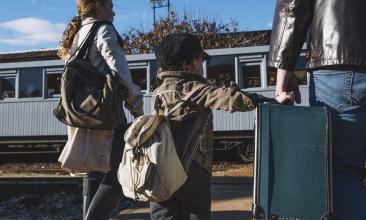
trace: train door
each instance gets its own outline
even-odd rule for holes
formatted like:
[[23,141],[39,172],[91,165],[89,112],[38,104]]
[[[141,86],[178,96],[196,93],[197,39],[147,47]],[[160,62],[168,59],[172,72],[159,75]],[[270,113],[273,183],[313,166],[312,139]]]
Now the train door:
[[[273,94],[267,94],[272,92],[266,89],[267,85],[267,79],[266,56],[263,54],[252,54],[250,55],[242,55],[236,57],[236,69],[238,84],[242,89],[248,92],[253,92],[262,94],[268,96],[273,96]],[[237,152],[240,158],[245,162],[252,162],[254,158],[254,152],[253,133],[245,133],[244,130],[240,136],[246,137],[248,138],[242,139],[241,143],[237,147]],[[246,123],[250,123],[249,121]]]
[[243,89],[253,89],[264,88],[268,85],[266,85],[267,79],[267,75],[265,55],[261,54],[257,54],[259,55],[254,55],[240,56],[236,58],[237,67],[238,81],[239,86]]
[[60,78],[62,74],[63,70],[63,67],[54,67],[50,68],[46,68],[45,70],[46,76],[44,88],[45,88],[46,97],[49,98],[55,98],[60,97],[61,93],[60,88],[60,82],[61,82]]
[[[238,113],[235,114],[231,113],[227,113],[220,111],[214,111],[214,148],[215,152],[225,151],[225,153],[214,153],[214,158],[225,155],[231,158],[237,153],[242,160],[249,163],[252,159],[252,155],[251,152],[246,152],[247,145],[251,143],[252,135],[248,134],[252,131],[232,130],[232,128],[234,123],[243,123],[235,120],[239,118]],[[231,81],[235,82],[242,88],[244,86],[240,86],[243,81],[239,73],[240,64],[239,57],[235,55],[224,55],[212,56],[211,60],[204,63],[205,76],[209,84],[221,87],[222,86],[228,86]],[[254,73],[251,83],[255,84],[261,80],[256,78]]]

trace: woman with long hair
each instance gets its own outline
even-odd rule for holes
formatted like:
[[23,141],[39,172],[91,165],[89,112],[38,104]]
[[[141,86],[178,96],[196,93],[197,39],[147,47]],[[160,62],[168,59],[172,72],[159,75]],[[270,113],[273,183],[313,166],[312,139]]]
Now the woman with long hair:
[[[120,82],[127,90],[127,94],[125,102],[125,106],[135,117],[143,114],[143,104],[141,92],[139,87],[131,82],[132,80],[125,56],[122,50],[123,43],[121,38],[116,31],[112,24],[114,15],[112,0],[77,0],[77,11],[78,15],[73,18],[68,25],[63,35],[57,55],[66,60],[71,59],[77,55],[78,51],[95,22],[100,21],[104,21],[108,22],[100,25],[97,31],[93,41],[89,48],[89,56],[88,58],[93,66],[98,69],[100,73],[106,74],[112,71],[118,73]],[[68,140],[66,145],[80,145],[91,144],[95,147],[98,143],[106,146],[112,145],[111,162],[111,170],[105,174],[96,172],[90,172],[84,180],[84,209],[83,214],[84,218],[89,220],[94,219],[98,220],[109,219],[113,210],[123,196],[122,189],[118,182],[117,175],[118,166],[122,157],[123,147],[123,135],[126,128],[126,119],[122,124],[113,130],[96,130],[79,128],[68,126]],[[93,195],[93,186],[97,183],[96,179],[102,180],[92,200],[89,195]]]

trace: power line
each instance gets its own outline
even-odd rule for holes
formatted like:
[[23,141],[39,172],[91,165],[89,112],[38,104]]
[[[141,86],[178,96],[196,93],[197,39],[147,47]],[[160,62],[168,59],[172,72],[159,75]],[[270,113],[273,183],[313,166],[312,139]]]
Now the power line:
[[171,7],[170,0],[150,0],[150,3],[152,3],[153,15],[153,24],[155,27],[156,23],[156,9],[161,8],[162,8],[166,7],[168,11],[168,18],[170,18],[171,12]]

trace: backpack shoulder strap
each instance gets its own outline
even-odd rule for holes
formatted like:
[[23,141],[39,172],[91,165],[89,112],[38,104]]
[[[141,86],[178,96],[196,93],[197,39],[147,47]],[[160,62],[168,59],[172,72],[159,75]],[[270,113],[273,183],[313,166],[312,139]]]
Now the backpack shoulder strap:
[[206,86],[205,84],[201,84],[201,85],[196,86],[191,92],[184,96],[184,98],[180,101],[168,112],[168,116],[170,115],[179,108],[198,91],[202,89]]
[[[103,24],[111,24],[110,22],[104,21],[97,21],[92,23],[92,26],[85,38],[83,40],[80,46],[73,52],[68,59],[67,58],[66,64],[70,62],[75,55],[77,53],[78,53],[76,57],[74,58],[79,58],[83,59],[85,57],[89,57],[86,55],[88,55],[90,50],[87,49],[89,49],[97,30],[98,30],[99,26]],[[88,54],[86,54],[87,52]],[[66,65],[65,66],[66,68]]]
[[89,32],[85,38],[83,42],[79,48],[80,48],[76,58],[85,59],[85,58],[88,59],[89,57],[90,52],[90,48],[94,39],[95,36],[100,26],[104,24],[111,24],[110,22],[104,21],[97,21],[93,23],[91,28]]

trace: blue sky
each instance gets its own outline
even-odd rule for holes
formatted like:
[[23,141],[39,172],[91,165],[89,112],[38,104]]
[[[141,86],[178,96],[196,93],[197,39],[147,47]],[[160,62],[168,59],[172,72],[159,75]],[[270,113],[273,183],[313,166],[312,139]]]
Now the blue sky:
[[[69,20],[76,15],[76,8],[75,4],[76,0],[12,0],[8,1],[1,1],[0,6],[0,52],[23,51],[42,49],[57,48],[61,35]],[[242,31],[271,29],[275,4],[275,0],[170,0],[174,10],[181,14],[185,11],[196,17],[205,17],[214,18],[220,22],[227,23],[233,18],[237,20]],[[141,28],[145,30],[150,30],[153,22],[153,13],[151,7],[150,0],[113,0],[114,4],[114,10],[116,14],[114,24],[119,32],[124,33],[132,27]],[[157,16],[166,16],[166,9],[157,9]]]

